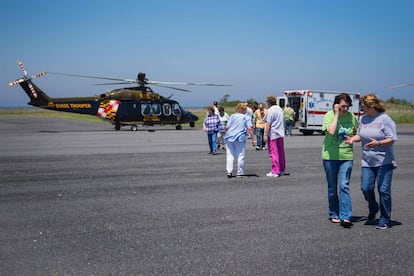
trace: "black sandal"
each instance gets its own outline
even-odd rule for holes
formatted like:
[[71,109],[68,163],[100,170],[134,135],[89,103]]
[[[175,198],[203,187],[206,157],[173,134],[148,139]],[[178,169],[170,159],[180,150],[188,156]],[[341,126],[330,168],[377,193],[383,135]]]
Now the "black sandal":
[[353,226],[353,223],[351,221],[347,220],[343,220],[342,222],[341,220],[341,226],[343,226],[345,228],[349,228]]

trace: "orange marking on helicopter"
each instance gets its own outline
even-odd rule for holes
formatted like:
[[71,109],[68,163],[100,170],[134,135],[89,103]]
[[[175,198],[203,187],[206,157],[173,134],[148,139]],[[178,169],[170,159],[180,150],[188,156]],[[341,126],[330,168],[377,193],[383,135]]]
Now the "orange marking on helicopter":
[[143,119],[143,121],[148,122],[146,121],[151,121],[156,122],[160,121],[160,118],[157,116],[144,116]]
[[69,104],[65,103],[63,104],[58,104],[54,105],[57,107],[55,108],[61,109],[65,109],[69,108]]
[[70,104],[70,107],[73,108],[81,108],[79,109],[86,108],[91,108],[91,104],[89,103],[84,103],[80,104]]
[[[92,107],[90,103],[62,103],[58,104],[55,104],[56,108],[61,109],[67,109],[71,108],[82,109],[87,109]],[[48,103],[48,106],[53,106],[53,103]]]

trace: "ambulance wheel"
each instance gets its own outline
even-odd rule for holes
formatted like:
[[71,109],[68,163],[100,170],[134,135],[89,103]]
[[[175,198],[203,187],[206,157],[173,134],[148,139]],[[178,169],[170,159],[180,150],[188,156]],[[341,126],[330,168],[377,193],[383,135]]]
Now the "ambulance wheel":
[[118,124],[115,125],[115,130],[118,131],[120,130],[121,126]]
[[303,133],[303,135],[308,136],[313,135],[314,131],[312,130],[304,130]]
[[195,123],[194,122],[190,122],[190,127],[192,127],[192,129],[195,125]]
[[182,126],[181,125],[177,125],[176,128],[176,130],[182,130]]
[[137,131],[137,125],[131,125],[131,131]]

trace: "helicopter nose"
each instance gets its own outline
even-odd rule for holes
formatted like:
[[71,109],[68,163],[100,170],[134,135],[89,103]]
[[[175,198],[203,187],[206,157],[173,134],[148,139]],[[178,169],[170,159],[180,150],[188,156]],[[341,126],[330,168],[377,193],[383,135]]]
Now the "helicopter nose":
[[196,115],[192,113],[187,111],[187,112],[186,116],[192,121],[197,121],[199,119],[197,115],[196,117]]

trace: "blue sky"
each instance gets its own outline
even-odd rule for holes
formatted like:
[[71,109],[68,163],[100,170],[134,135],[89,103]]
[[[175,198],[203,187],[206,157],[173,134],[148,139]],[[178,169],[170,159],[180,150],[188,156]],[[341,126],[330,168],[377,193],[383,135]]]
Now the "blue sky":
[[[148,79],[162,81],[224,83],[233,84],[233,87],[182,87],[192,89],[191,93],[152,87],[156,91],[165,96],[171,95],[185,107],[205,106],[227,94],[233,99],[245,100],[252,98],[262,102],[269,92],[281,96],[284,90],[301,89],[315,89],[344,91],[373,92],[386,99],[392,96],[414,102],[414,86],[392,90],[388,89],[391,85],[414,82],[414,1],[353,0],[343,1],[294,0],[290,1],[236,1],[230,0],[188,1],[146,0],[116,1],[96,0],[24,1],[5,1],[0,11],[0,54],[1,66],[0,83],[4,84],[0,91],[0,107],[26,106],[28,99],[19,86],[9,87],[5,84],[23,76],[16,62],[21,59],[30,75],[42,71],[61,72],[119,78],[135,78],[138,72],[146,72]],[[85,96],[97,94],[120,86],[94,86],[95,80],[48,75],[33,81],[52,97]]]

